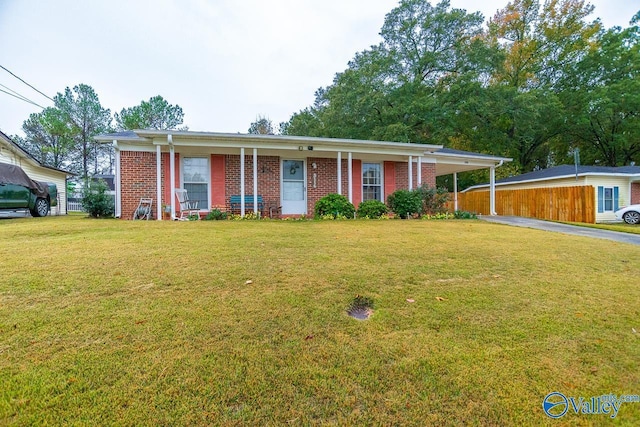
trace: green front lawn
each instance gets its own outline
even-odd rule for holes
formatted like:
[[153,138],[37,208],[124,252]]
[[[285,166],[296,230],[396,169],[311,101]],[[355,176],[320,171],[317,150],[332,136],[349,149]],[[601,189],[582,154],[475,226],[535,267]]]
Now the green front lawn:
[[[609,424],[608,416],[567,413],[559,422],[549,418],[542,412],[542,399],[553,390],[578,398],[610,394],[640,394],[640,248],[631,245],[474,221],[229,221],[163,222],[95,220],[74,216],[0,221],[0,424],[36,425],[69,423],[83,425],[310,425],[438,425]],[[345,313],[356,294],[374,299],[374,313],[368,321],[357,321]],[[632,426],[640,417],[640,403],[624,403],[615,421]]]

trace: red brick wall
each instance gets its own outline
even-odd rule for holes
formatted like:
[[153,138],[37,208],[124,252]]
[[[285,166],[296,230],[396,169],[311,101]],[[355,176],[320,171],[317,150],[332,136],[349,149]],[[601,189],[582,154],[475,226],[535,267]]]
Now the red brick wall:
[[[337,193],[337,159],[329,158],[307,158],[307,211],[310,215],[314,213],[315,205],[318,200],[330,193]],[[342,194],[348,196],[348,175],[347,162],[342,161],[341,167],[342,171]],[[315,163],[316,167],[312,167]]]
[[[141,197],[152,197],[156,206],[156,154],[152,152],[143,152],[121,151],[120,156],[121,162],[122,218],[130,219]],[[229,210],[229,196],[240,193],[240,155],[211,155],[211,202],[217,205],[224,203]],[[313,213],[316,201],[327,194],[337,192],[337,160],[332,158],[309,157],[306,162],[307,174],[307,207],[309,215]],[[266,206],[280,204],[280,158],[276,156],[258,156],[258,193],[262,195]],[[384,162],[385,187],[384,192],[385,198],[395,190],[408,188],[407,172],[409,167],[406,162]],[[160,203],[171,204],[170,196],[171,188],[169,175],[170,161],[168,152],[161,155],[162,189],[163,199]],[[362,161],[353,158],[353,201],[356,208],[361,201],[362,187]],[[253,194],[253,156],[250,150],[245,156],[245,194]],[[435,187],[435,164],[422,164],[422,182]],[[348,158],[343,158],[341,163],[342,175],[342,194],[348,197]],[[180,187],[180,155],[176,153],[175,161],[176,175],[174,183],[175,187]],[[640,184],[632,184],[632,203],[640,203]],[[417,166],[414,162],[413,168],[414,180],[414,189],[417,185]]]
[[[276,156],[258,156],[258,194],[262,195],[265,206],[266,207],[272,204],[280,206],[280,158]],[[230,210],[230,195],[240,195],[240,155],[225,155],[225,166],[226,174],[225,178],[226,208]],[[244,162],[245,184],[245,195],[249,195],[253,194],[253,155],[250,150],[245,156]]]
[[635,183],[631,183],[631,193],[630,197],[631,199],[629,204],[636,204],[640,203],[640,183],[639,183],[633,182]]
[[154,219],[156,215],[156,153],[149,152],[121,151],[120,156],[121,186],[121,218],[126,219],[132,219],[134,211],[138,206],[140,198],[152,198],[154,201],[152,212]]
[[436,183],[435,164],[433,163],[423,163],[421,167],[422,167],[421,176],[422,174],[422,183],[427,184],[431,187],[435,187]]
[[[408,162],[396,162],[395,171],[396,189],[408,189]],[[427,184],[432,187],[436,186],[435,171],[435,164],[431,163],[423,163],[421,166],[422,183]],[[417,163],[414,162],[412,169],[413,181],[413,189],[417,188]],[[388,194],[384,195],[388,197]]]

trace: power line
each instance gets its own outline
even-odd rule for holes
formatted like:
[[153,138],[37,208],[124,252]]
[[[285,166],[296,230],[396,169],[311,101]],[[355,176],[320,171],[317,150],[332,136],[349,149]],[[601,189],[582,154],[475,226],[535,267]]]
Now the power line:
[[25,96],[5,85],[1,84],[0,83],[0,87],[2,87],[7,90],[5,91],[2,92],[7,93],[7,91],[11,92],[7,94],[11,94],[14,96],[28,103],[30,103],[36,105],[35,101],[33,101]]
[[4,66],[0,65],[0,69],[1,68],[23,83],[31,88],[43,96],[52,101],[54,101],[53,99],[36,88],[6,68]]
[[23,101],[44,109],[46,108],[42,106],[33,101],[30,100],[19,94],[16,95],[16,94],[0,89],[0,91]]

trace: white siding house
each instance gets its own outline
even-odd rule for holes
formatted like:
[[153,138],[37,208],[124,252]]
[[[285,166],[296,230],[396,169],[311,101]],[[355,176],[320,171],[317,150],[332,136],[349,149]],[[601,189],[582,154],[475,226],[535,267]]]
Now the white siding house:
[[66,194],[66,181],[70,173],[57,169],[44,166],[29,154],[6,135],[0,131],[0,162],[20,166],[32,180],[56,183],[58,194],[57,206],[51,208],[51,215],[63,215],[67,213],[66,206],[67,195]]
[[[636,166],[613,167],[591,166],[584,166],[563,165],[555,167],[532,172],[499,180],[495,183],[496,191],[541,188],[584,186],[593,186],[595,194],[595,214],[596,222],[606,222],[617,221],[614,214],[616,210],[623,206],[640,202],[640,167]],[[467,192],[486,190],[487,184],[474,186],[463,191]]]

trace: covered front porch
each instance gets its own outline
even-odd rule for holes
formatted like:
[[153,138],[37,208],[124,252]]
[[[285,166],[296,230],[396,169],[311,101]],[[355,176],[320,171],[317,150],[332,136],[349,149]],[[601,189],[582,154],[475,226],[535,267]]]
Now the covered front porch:
[[398,189],[412,189],[425,183],[434,186],[436,175],[455,174],[462,171],[489,167],[493,172],[505,159],[448,150],[436,145],[287,136],[227,134],[200,132],[183,132],[143,130],[100,136],[99,140],[112,143],[116,152],[116,217],[127,218],[142,196],[154,198],[154,217],[162,221],[165,210],[173,220],[180,216],[180,206],[175,189],[186,189],[191,200],[198,200],[199,215],[206,215],[211,209],[232,210],[243,216],[250,212],[260,215],[274,208],[284,216],[312,214],[316,201],[330,193],[343,194],[357,207],[363,200],[376,199],[384,202],[389,194]]

